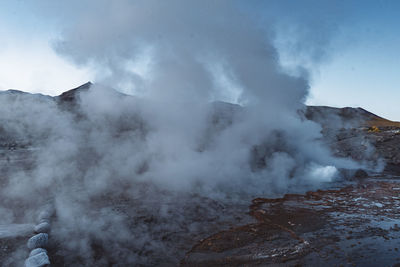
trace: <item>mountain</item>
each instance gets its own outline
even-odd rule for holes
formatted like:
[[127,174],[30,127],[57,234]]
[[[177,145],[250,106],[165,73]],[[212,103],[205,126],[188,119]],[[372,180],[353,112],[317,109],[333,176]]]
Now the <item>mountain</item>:
[[[112,90],[103,91],[89,82],[54,97],[12,90],[0,92],[0,179],[2,188],[0,212],[3,216],[0,227],[0,262],[8,266],[21,266],[13,262],[28,257],[27,240],[34,235],[31,222],[41,223],[41,219],[34,219],[36,213],[41,216],[44,201],[55,199],[56,214],[46,216],[52,227],[47,252],[53,266],[77,266],[88,257],[88,261],[94,257],[97,262],[124,265],[139,265],[140,261],[152,265],[179,265],[178,260],[185,256],[180,266],[302,265],[313,266],[320,265],[319,256],[324,257],[334,249],[338,254],[328,265],[350,261],[348,254],[336,249],[345,247],[341,241],[363,255],[372,255],[367,249],[386,249],[376,254],[386,259],[388,246],[395,247],[400,236],[397,224],[389,228],[385,222],[385,229],[378,228],[377,223],[387,219],[393,224],[398,217],[398,186],[393,181],[400,172],[400,129],[397,122],[392,122],[360,108],[305,107],[299,114],[305,120],[312,120],[321,125],[321,139],[337,157],[350,157],[362,163],[372,163],[371,170],[382,161],[386,163],[384,172],[376,173],[359,170],[340,170],[346,179],[339,190],[320,190],[303,194],[289,194],[277,199],[267,199],[268,195],[257,195],[248,209],[241,195],[239,203],[228,195],[227,202],[220,202],[197,193],[162,190],[142,177],[130,187],[130,177],[146,174],[149,164],[155,157],[154,152],[148,153],[141,146],[150,135],[145,134],[152,129],[146,124],[153,116],[145,117],[135,113],[137,105],[148,105],[146,101],[120,101],[132,97]],[[213,102],[205,138],[196,149],[201,152],[207,150],[216,132],[222,132],[229,127],[245,108],[238,105],[222,102]],[[162,134],[162,145],[174,145],[171,150],[180,152],[176,145],[187,145]],[[131,153],[144,156],[142,161],[126,160]],[[254,156],[254,168],[265,168],[266,164]],[[123,113],[112,114],[116,105],[127,106]],[[188,167],[191,172],[199,172],[196,161]],[[270,139],[272,144],[279,144],[280,136],[278,131],[275,139]],[[40,140],[49,141],[51,145],[40,147]],[[382,243],[360,243],[378,238]],[[226,148],[234,154],[236,142]],[[256,151],[264,160],[265,150],[260,149]],[[88,92],[89,96],[79,100],[79,94]],[[70,244],[84,244],[76,250]],[[290,138],[297,138],[297,132],[291,132]],[[149,109],[158,107],[159,103],[152,103]],[[336,188],[341,181],[336,180],[332,186]],[[161,117],[163,123],[169,123],[168,119]],[[230,179],[223,183],[230,187]],[[133,259],[136,264],[126,264]],[[306,148],[313,154],[313,147]],[[223,140],[231,138],[227,133]],[[390,255],[398,256],[395,250]]]
[[[345,107],[341,108],[325,106],[307,106],[305,110],[300,112],[306,119],[314,121],[325,127],[332,128],[340,128],[341,126],[356,127],[369,127],[373,126],[380,127],[400,127],[400,122],[392,121],[379,116],[362,108]],[[70,104],[75,103],[80,93],[89,91],[93,85],[90,81],[77,87],[64,92],[57,96],[53,97],[41,94],[34,94],[12,89],[5,91],[0,91],[0,98],[7,96],[14,99],[19,98],[46,99],[47,100],[52,99],[61,104]],[[218,102],[213,103],[216,109],[228,109],[232,111],[240,108],[240,106],[218,101]],[[128,95],[115,91],[113,92],[122,97],[127,97]]]
[[335,127],[334,123],[341,123],[345,125],[364,127],[370,127],[374,126],[379,127],[400,127],[400,122],[391,121],[387,119],[381,117],[360,107],[356,108],[348,107],[340,108],[325,106],[307,106],[305,113],[305,117],[310,120],[320,123],[321,125]]
[[88,91],[93,84],[90,81],[86,83],[73,89],[64,92],[58,96],[55,97],[55,99],[59,102],[75,102],[77,98],[77,95],[82,92]]
[[[387,171],[400,173],[400,122],[391,121],[370,112],[362,108],[356,108],[348,107],[340,108],[325,106],[306,106],[304,110],[299,111],[299,115],[308,120],[314,121],[322,126],[323,141],[329,146],[334,154],[339,157],[350,157],[358,161],[370,160],[378,165],[378,160],[384,160]],[[92,82],[87,83],[67,91],[57,96],[53,97],[40,94],[33,94],[15,90],[11,90],[0,92],[0,101],[13,102],[13,107],[17,109],[21,106],[33,105],[37,108],[45,104],[55,104],[61,109],[75,114],[77,119],[83,119],[77,106],[79,94],[90,91],[93,86]],[[212,102],[212,123],[215,128],[221,130],[230,125],[235,114],[240,111],[243,107],[237,105],[224,102]],[[3,128],[0,124],[0,147],[12,147],[25,146],[30,143],[35,143],[40,135],[31,135],[29,140],[25,140],[14,132],[22,132]],[[107,98],[112,97],[118,99],[123,99],[131,96],[99,86],[95,90],[107,90]],[[18,123],[14,123],[15,129],[19,128]],[[123,124],[118,127],[124,129]],[[121,123],[125,123],[122,119]]]

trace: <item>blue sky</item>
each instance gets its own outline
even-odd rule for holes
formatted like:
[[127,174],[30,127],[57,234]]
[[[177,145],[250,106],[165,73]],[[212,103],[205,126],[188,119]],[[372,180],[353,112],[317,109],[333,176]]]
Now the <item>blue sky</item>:
[[[358,1],[359,5],[355,6],[351,21],[347,24],[342,25],[341,32],[335,41],[339,46],[332,54],[326,63],[320,65],[318,70],[313,72],[313,80],[311,94],[308,102],[314,104],[323,104],[335,106],[361,106],[378,114],[394,120],[400,120],[400,18],[399,14],[400,6],[400,1],[381,1],[369,2]],[[369,3],[365,7],[362,3]]]
[[[400,120],[400,24],[400,1],[272,1],[254,1],[254,5],[247,12],[261,13],[266,19],[274,12],[285,18],[277,24],[277,35],[284,42],[276,42],[277,48],[281,53],[282,61],[293,61],[298,65],[306,67],[310,71],[311,89],[307,103],[316,105],[345,106],[360,106],[380,115],[393,120]],[[52,48],[53,41],[61,35],[67,20],[59,18],[70,13],[47,15],[51,1],[14,1],[0,1],[0,91],[11,88],[54,95],[90,80],[95,80],[95,74],[92,67],[75,65],[67,59],[58,55]],[[295,43],[285,42],[286,38],[292,36],[293,30],[298,35]],[[286,27],[288,24],[296,26],[291,31]],[[269,23],[268,18],[262,23]]]
[[62,25],[58,24],[56,20],[48,20],[42,13],[38,12],[38,7],[34,5],[40,1],[31,2],[25,1],[0,1],[0,90],[11,89],[17,89],[25,91],[36,92],[45,94],[56,95],[66,90],[93,79],[93,75],[90,69],[76,66],[64,58],[60,57],[53,49],[52,45],[53,41],[57,38],[62,30]]

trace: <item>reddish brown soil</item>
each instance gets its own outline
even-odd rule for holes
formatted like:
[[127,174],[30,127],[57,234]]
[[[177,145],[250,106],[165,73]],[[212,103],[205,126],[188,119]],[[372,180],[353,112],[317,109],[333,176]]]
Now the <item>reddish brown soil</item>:
[[309,192],[304,195],[290,194],[278,199],[259,198],[255,199],[250,207],[250,214],[256,219],[257,223],[241,226],[217,233],[197,243],[187,254],[181,262],[182,266],[321,266],[391,266],[399,262],[400,234],[400,184],[399,180],[386,180],[371,179],[336,190],[319,190],[315,192]]

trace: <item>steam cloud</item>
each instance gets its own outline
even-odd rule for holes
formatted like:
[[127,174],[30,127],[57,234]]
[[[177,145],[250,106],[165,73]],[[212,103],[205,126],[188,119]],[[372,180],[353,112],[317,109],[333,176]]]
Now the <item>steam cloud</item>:
[[[89,1],[71,17],[72,25],[54,45],[57,51],[77,63],[95,66],[98,71],[98,82],[88,90],[80,92],[77,104],[62,104],[51,98],[27,95],[11,95],[3,98],[0,109],[3,130],[15,138],[30,143],[30,164],[18,172],[8,173],[8,181],[1,189],[1,194],[12,203],[22,203],[24,213],[15,215],[14,221],[33,221],[35,208],[48,201],[55,202],[56,215],[50,238],[67,265],[145,264],[176,263],[194,240],[220,227],[221,223],[236,223],[235,210],[243,208],[252,197],[273,195],[313,188],[333,179],[336,173],[336,167],[356,167],[354,162],[333,157],[318,140],[321,136],[319,125],[301,118],[298,111],[303,108],[309,85],[307,75],[291,76],[283,71],[270,33],[264,31],[231,1],[147,1]],[[109,89],[110,85],[134,96],[124,96]],[[17,213],[9,210],[0,213]]]

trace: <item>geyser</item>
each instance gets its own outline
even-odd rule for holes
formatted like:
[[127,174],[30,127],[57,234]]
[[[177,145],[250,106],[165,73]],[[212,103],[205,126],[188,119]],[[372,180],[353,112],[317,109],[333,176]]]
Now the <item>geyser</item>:
[[[21,203],[25,213],[18,220],[34,222],[34,211],[48,201],[54,203],[56,214],[49,235],[56,253],[50,261],[71,265],[113,265],[141,264],[148,265],[164,263],[176,264],[186,248],[192,244],[194,238],[237,221],[234,210],[246,208],[249,199],[256,196],[269,196],[316,187],[334,177],[336,168],[356,166],[352,161],[333,157],[320,141],[320,126],[299,116],[309,87],[306,75],[293,77],[282,70],[271,38],[260,31],[255,22],[229,1],[90,1],[72,16],[73,24],[55,44],[56,51],[80,64],[92,64],[98,68],[97,83],[79,88],[62,97],[54,98],[6,92],[1,98],[0,117],[4,133],[26,143],[31,157],[28,167],[8,174],[7,180],[0,193],[12,203]],[[110,90],[110,86],[130,93],[130,97]],[[234,103],[217,102],[228,100]]]

